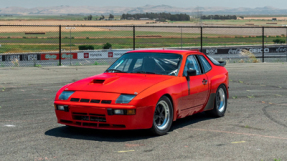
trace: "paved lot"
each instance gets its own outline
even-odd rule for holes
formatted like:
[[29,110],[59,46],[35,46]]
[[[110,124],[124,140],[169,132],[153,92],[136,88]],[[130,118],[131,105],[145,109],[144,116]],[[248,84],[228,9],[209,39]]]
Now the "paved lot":
[[247,63],[243,64],[233,63],[226,66],[230,74],[230,98],[228,102],[228,108],[225,117],[214,119],[202,113],[173,122],[172,130],[166,135],[158,137],[150,136],[145,130],[129,131],[108,131],[84,129],[71,129],[56,123],[56,118],[54,112],[53,101],[56,91],[63,85],[83,78],[103,72],[108,66],[60,67],[28,68],[0,68],[0,160],[6,161],[13,160],[33,160],[37,161],[50,160],[213,160],[272,160],[276,159],[287,160],[287,155],[286,151],[287,141],[287,63],[261,63],[255,64]]

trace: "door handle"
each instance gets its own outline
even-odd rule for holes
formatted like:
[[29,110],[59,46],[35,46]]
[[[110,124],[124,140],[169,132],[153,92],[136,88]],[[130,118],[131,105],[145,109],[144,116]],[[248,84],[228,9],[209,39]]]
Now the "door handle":
[[207,80],[205,79],[204,78],[202,82],[204,86],[205,85],[207,84]]

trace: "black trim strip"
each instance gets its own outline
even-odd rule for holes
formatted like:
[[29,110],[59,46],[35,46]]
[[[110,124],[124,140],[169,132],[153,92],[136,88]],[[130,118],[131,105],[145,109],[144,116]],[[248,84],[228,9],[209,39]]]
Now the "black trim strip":
[[[187,81],[188,89],[188,95],[190,95],[190,80]],[[188,75],[188,77],[189,77],[189,76]]]
[[203,75],[204,74],[206,73],[204,69],[203,65],[199,57],[199,55],[195,55],[198,62],[201,70]]
[[214,108],[214,105],[216,93],[211,93],[208,101],[204,109],[204,111],[211,110]]

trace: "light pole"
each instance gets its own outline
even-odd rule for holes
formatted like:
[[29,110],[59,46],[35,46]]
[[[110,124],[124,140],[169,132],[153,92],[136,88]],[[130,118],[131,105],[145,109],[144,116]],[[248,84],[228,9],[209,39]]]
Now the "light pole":
[[70,30],[70,57],[69,55],[70,59],[70,66],[71,64],[71,55],[72,57],[71,52],[71,30],[73,29],[77,29],[74,27],[67,27],[65,28]]
[[182,48],[182,26],[181,28],[181,50]]

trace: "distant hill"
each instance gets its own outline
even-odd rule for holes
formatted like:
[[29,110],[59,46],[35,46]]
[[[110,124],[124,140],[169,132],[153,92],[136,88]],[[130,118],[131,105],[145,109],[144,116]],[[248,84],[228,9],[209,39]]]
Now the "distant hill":
[[6,15],[4,14],[13,15],[53,15],[76,14],[98,14],[96,15],[105,14],[103,15],[109,14],[120,15],[124,13],[128,13],[132,14],[136,13],[155,12],[155,13],[160,12],[178,13],[195,14],[199,11],[206,15],[209,14],[225,14],[248,15],[287,15],[287,9],[282,9],[266,6],[267,7],[249,8],[244,8],[242,7],[238,8],[216,7],[190,7],[182,8],[174,7],[167,5],[148,5],[140,7],[127,7],[109,6],[105,7],[89,6],[67,6],[61,5],[63,6],[47,7],[28,8],[18,7],[14,7],[0,8],[0,15]]

